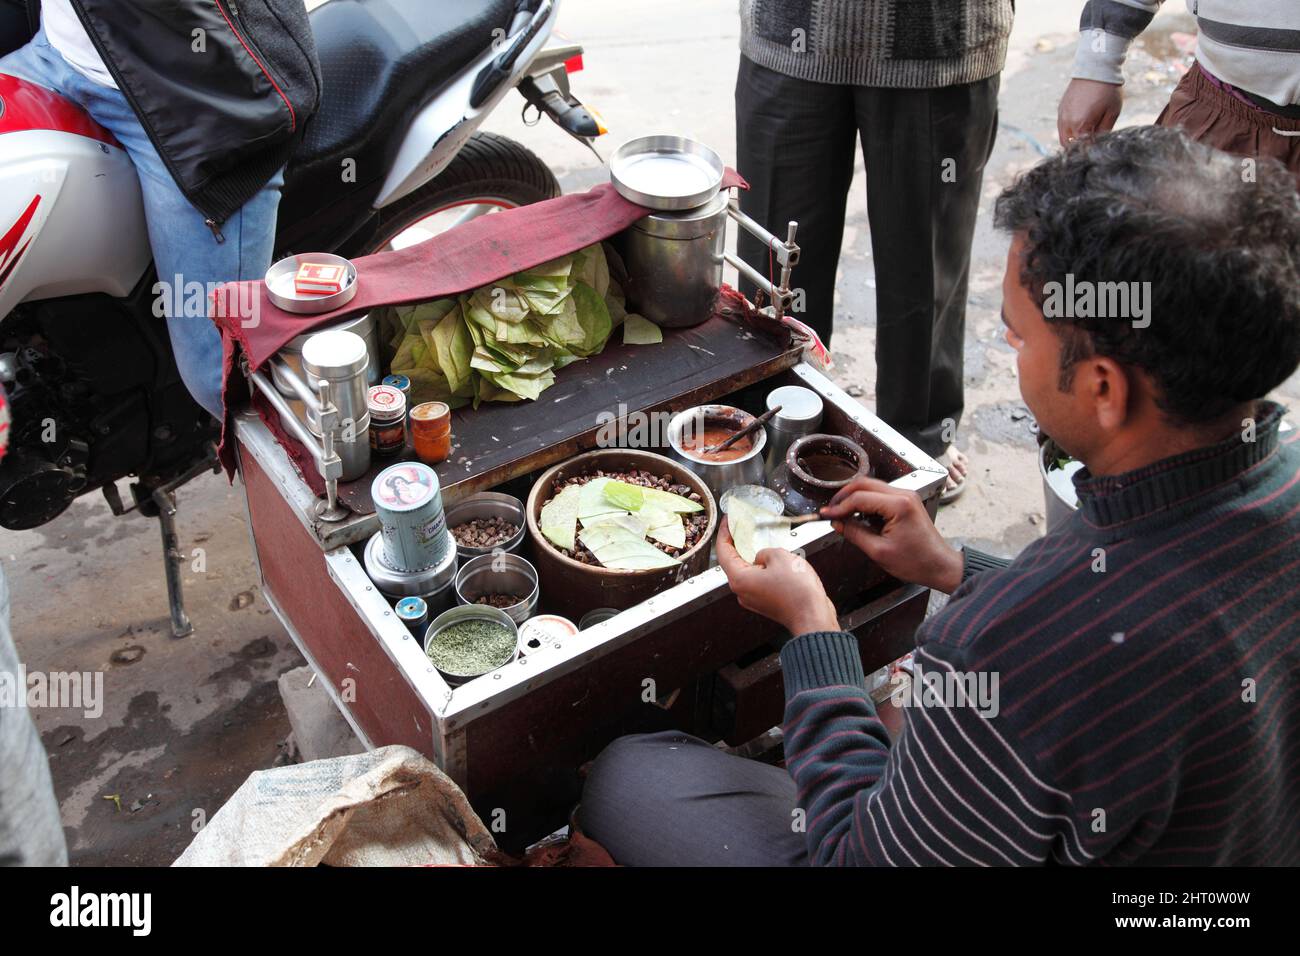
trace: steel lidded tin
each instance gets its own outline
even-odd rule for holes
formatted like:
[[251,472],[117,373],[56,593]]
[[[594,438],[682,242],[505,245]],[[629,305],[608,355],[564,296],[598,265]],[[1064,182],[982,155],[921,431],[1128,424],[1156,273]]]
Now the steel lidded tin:
[[438,479],[433,469],[419,462],[403,462],[389,467],[376,476],[371,488],[372,500],[381,523],[383,550],[386,561],[393,569],[410,572],[432,567],[445,557],[448,549],[454,550],[454,543],[446,525]]

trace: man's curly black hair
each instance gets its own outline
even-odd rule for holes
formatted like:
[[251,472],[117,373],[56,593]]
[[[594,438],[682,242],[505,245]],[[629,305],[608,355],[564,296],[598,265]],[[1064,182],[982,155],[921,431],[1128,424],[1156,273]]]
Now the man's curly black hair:
[[1292,175],[1275,159],[1244,160],[1191,141],[1180,130],[1140,126],[1106,134],[1078,144],[1030,169],[997,199],[996,226],[1025,239],[1020,278],[1041,307],[1046,300],[1045,285],[1074,276],[1075,283],[1150,282],[1149,326],[1137,329],[1126,319],[1044,316],[1062,338],[1062,387],[1066,388],[1075,362],[1097,353],[1146,372],[1158,387],[1157,404],[1176,425],[1194,425],[1219,420],[1235,407],[1261,397],[1283,382],[1300,365],[1300,199]]

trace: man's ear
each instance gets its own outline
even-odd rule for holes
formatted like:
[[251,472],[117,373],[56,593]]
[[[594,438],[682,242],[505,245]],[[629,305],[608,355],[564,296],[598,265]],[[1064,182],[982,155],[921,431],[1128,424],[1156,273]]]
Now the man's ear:
[[1095,356],[1085,361],[1089,391],[1088,398],[1092,403],[1097,424],[1106,432],[1115,432],[1124,426],[1129,419],[1132,411],[1129,404],[1133,394],[1128,372],[1122,365],[1107,357]]

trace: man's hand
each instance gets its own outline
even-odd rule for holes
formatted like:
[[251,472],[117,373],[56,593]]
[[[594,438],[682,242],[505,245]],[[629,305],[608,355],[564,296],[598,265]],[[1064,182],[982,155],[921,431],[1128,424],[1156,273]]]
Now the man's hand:
[[1123,95],[1121,85],[1075,77],[1070,82],[1058,106],[1058,135],[1062,146],[1067,146],[1076,139],[1082,139],[1113,129],[1122,109]]
[[[838,492],[830,504],[820,509],[820,516],[831,519],[834,528],[892,576],[948,593],[954,591],[962,581],[963,560],[960,554],[949,546],[931,520],[921,500],[915,493],[897,489],[882,481],[870,478],[857,478]],[[850,518],[855,513],[882,518],[884,522],[878,527]]]
[[757,553],[753,564],[746,562],[736,550],[725,518],[717,536],[717,557],[741,606],[783,625],[795,636],[811,632],[839,630],[838,616],[815,571],[805,559],[780,548],[767,548]]

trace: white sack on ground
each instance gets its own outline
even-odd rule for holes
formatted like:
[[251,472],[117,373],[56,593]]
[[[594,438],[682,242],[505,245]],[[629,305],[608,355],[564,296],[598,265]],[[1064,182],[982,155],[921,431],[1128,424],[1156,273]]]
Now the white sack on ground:
[[406,746],[389,746],[369,752],[254,772],[199,833],[173,866],[308,866],[478,865],[491,861],[498,852],[494,840],[459,788],[423,755]]

